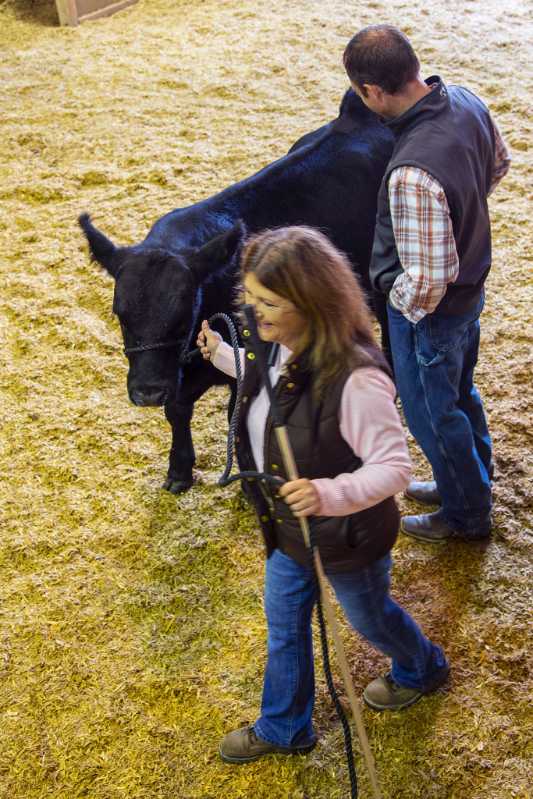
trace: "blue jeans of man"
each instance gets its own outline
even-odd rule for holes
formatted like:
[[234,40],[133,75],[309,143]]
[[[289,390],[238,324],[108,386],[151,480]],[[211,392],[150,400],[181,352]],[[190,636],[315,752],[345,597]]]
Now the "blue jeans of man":
[[[255,731],[260,738],[281,746],[302,746],[315,740],[312,723],[314,700],[314,676],[311,619],[318,589],[313,572],[276,549],[266,562],[265,591],[265,610],[268,626],[268,652],[260,717],[254,725]],[[398,684],[428,692],[440,682],[447,663],[441,649],[428,640],[414,621],[389,595],[391,556],[387,555],[364,569],[347,573],[328,574],[328,578],[351,625],[378,650],[392,658],[392,677]]]
[[465,537],[484,536],[490,530],[492,447],[481,399],[473,381],[473,375],[478,356],[480,331],[479,316],[483,307],[482,297],[476,307],[462,316],[429,314],[414,325],[396,309],[388,305],[389,332],[397,387],[408,427],[430,463],[442,502],[441,515],[445,522]]

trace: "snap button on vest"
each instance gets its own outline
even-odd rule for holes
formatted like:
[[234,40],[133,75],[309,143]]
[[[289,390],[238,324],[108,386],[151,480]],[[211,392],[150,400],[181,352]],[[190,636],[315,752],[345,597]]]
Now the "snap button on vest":
[[293,389],[295,386],[296,385],[292,382],[290,382],[286,384],[288,389]]
[[256,355],[252,352],[248,352],[247,354],[247,358],[252,361],[255,360]]
[[271,464],[271,468],[276,471],[280,469],[279,465],[275,464]]
[[250,335],[250,331],[247,329],[243,329],[242,334],[244,335],[242,336],[249,337]]

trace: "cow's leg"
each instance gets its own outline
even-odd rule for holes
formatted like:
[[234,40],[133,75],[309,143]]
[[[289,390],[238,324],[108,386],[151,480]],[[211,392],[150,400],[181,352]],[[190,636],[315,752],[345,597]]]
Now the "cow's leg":
[[381,344],[383,352],[392,370],[393,370],[392,354],[391,354],[387,312],[386,308],[387,302],[386,296],[380,292],[373,291],[371,297],[371,306],[380,326],[381,334]]
[[195,460],[195,455],[191,431],[191,425],[194,403],[182,403],[175,401],[170,401],[165,404],[165,416],[172,429],[172,443],[169,458],[169,468],[163,488],[174,494],[182,493],[190,488],[193,483],[192,471]]
[[175,399],[167,401],[165,405],[165,415],[172,428],[172,444],[169,459],[169,468],[163,488],[175,494],[181,493],[189,489],[193,483],[193,477],[192,472],[195,461],[195,454],[191,431],[191,421],[195,402],[211,387],[215,385],[232,384],[232,404],[234,400],[235,382],[211,366],[201,363],[192,365],[186,369],[182,380],[181,389]]

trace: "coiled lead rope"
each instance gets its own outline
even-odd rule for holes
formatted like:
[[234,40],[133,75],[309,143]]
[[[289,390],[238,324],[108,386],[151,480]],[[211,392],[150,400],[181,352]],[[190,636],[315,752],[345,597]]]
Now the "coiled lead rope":
[[[237,388],[234,408],[230,419],[227,438],[226,466],[218,481],[219,486],[225,486],[234,481],[241,478],[241,473],[229,478],[233,465],[234,441],[236,426],[240,410],[242,394],[242,369],[239,354],[239,340],[235,324],[230,316],[224,313],[217,313],[209,318],[209,324],[219,319],[225,322],[228,328],[235,360]],[[257,476],[251,474],[248,476]]]

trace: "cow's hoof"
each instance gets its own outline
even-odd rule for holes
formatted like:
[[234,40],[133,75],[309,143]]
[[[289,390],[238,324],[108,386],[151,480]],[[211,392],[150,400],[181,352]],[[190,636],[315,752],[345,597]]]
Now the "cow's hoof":
[[165,481],[162,487],[164,489],[175,495],[185,492],[191,488],[193,484],[193,480],[182,480],[174,479],[169,477]]

